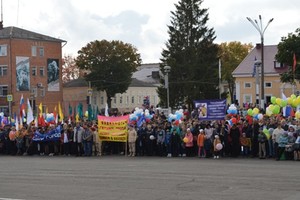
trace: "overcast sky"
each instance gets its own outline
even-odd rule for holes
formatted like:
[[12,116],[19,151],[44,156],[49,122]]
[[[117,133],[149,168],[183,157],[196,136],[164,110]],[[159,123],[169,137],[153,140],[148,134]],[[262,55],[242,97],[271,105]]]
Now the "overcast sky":
[[[63,48],[63,55],[71,55],[75,57],[80,49],[88,43],[95,40],[119,40],[134,45],[138,50],[142,57],[143,63],[156,63],[160,61],[161,53],[162,49],[165,48],[165,43],[168,39],[167,29],[167,25],[170,25],[170,12],[176,10],[174,5],[179,0],[2,0],[4,26],[14,26],[50,36],[62,39],[67,41],[67,45]],[[260,42],[260,36],[257,30],[247,21],[246,17],[258,20],[258,15],[262,16],[263,25],[266,25],[270,18],[274,18],[274,20],[267,29],[264,35],[266,45],[271,44],[278,44],[282,36],[286,36],[300,27],[300,0],[204,0],[203,8],[209,8],[209,18],[208,27],[214,28],[217,37],[215,43],[236,41],[255,44]]]

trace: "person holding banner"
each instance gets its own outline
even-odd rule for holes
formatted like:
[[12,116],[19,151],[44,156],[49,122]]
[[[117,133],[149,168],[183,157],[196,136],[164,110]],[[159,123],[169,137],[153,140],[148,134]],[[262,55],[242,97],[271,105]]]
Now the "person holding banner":
[[129,155],[127,156],[133,156],[133,158],[136,154],[136,147],[137,133],[134,127],[132,126],[134,125],[130,125],[129,127],[128,134],[128,141],[129,151]]

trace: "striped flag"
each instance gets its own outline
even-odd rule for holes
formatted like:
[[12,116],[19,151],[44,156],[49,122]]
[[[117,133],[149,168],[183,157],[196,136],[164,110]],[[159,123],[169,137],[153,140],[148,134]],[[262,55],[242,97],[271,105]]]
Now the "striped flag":
[[255,56],[253,68],[252,76],[253,78],[256,74],[256,66],[255,62],[257,59]]

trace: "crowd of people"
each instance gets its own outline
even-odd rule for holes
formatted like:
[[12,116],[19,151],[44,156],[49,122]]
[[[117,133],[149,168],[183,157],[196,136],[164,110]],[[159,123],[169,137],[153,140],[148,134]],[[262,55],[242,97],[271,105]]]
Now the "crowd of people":
[[[300,122],[292,118],[285,118],[278,116],[265,117],[259,120],[254,119],[249,120],[242,115],[236,116],[238,119],[237,123],[230,124],[228,119],[232,116],[226,116],[225,120],[215,121],[200,121],[196,118],[190,117],[186,117],[179,122],[178,120],[169,121],[163,113],[156,113],[152,120],[145,122],[138,128],[136,124],[128,123],[128,138],[127,143],[119,142],[100,141],[97,128],[98,128],[97,122],[90,122],[84,121],[70,124],[64,123],[57,125],[52,124],[45,127],[24,126],[17,130],[15,126],[6,125],[0,128],[0,154],[5,155],[27,155],[52,156],[56,155],[71,156],[105,156],[113,154],[123,154],[127,156],[134,156],[187,157],[212,158],[216,159],[230,157],[248,157],[264,159],[269,158],[276,160],[300,160]],[[58,126],[61,134],[60,140],[50,141],[33,141],[32,138],[37,131],[42,134],[57,128]],[[268,130],[268,135],[265,134],[264,130]]]

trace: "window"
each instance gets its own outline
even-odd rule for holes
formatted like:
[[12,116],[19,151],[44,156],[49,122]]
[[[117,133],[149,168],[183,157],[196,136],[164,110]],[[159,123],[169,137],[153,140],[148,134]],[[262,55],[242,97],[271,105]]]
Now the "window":
[[39,49],[39,56],[42,57],[44,56],[44,49],[45,48],[41,47]]
[[7,56],[7,45],[0,45],[0,56]]
[[37,97],[37,87],[31,87],[31,94],[35,97]]
[[126,104],[130,103],[129,102],[129,96],[126,96]]
[[45,89],[46,88],[42,87],[40,89],[40,96],[43,97],[45,96]]
[[32,76],[36,76],[37,74],[37,68],[36,67],[32,67]]
[[44,76],[44,67],[40,67],[39,71],[40,73],[39,72],[40,76]]
[[245,83],[244,84],[244,88],[251,88],[251,83],[247,83],[249,82]]
[[37,54],[37,47],[36,46],[32,46],[31,48],[32,56],[36,56]]
[[123,100],[122,96],[120,96],[120,104],[122,104]]
[[3,97],[7,96],[8,94],[8,86],[6,85],[0,85],[0,96]]
[[272,83],[270,82],[265,82],[265,87],[268,88],[272,88]]
[[141,96],[139,96],[138,99],[138,104],[142,103],[141,102]]
[[104,97],[102,95],[100,98],[100,104],[103,105],[104,103]]
[[132,96],[131,101],[132,104],[134,104],[134,96]]
[[274,61],[274,68],[283,68],[284,67],[283,63],[280,63],[276,61]]
[[0,66],[0,76],[6,76],[7,74],[7,66]]
[[8,106],[0,106],[0,112],[7,113],[9,113],[9,109]]

